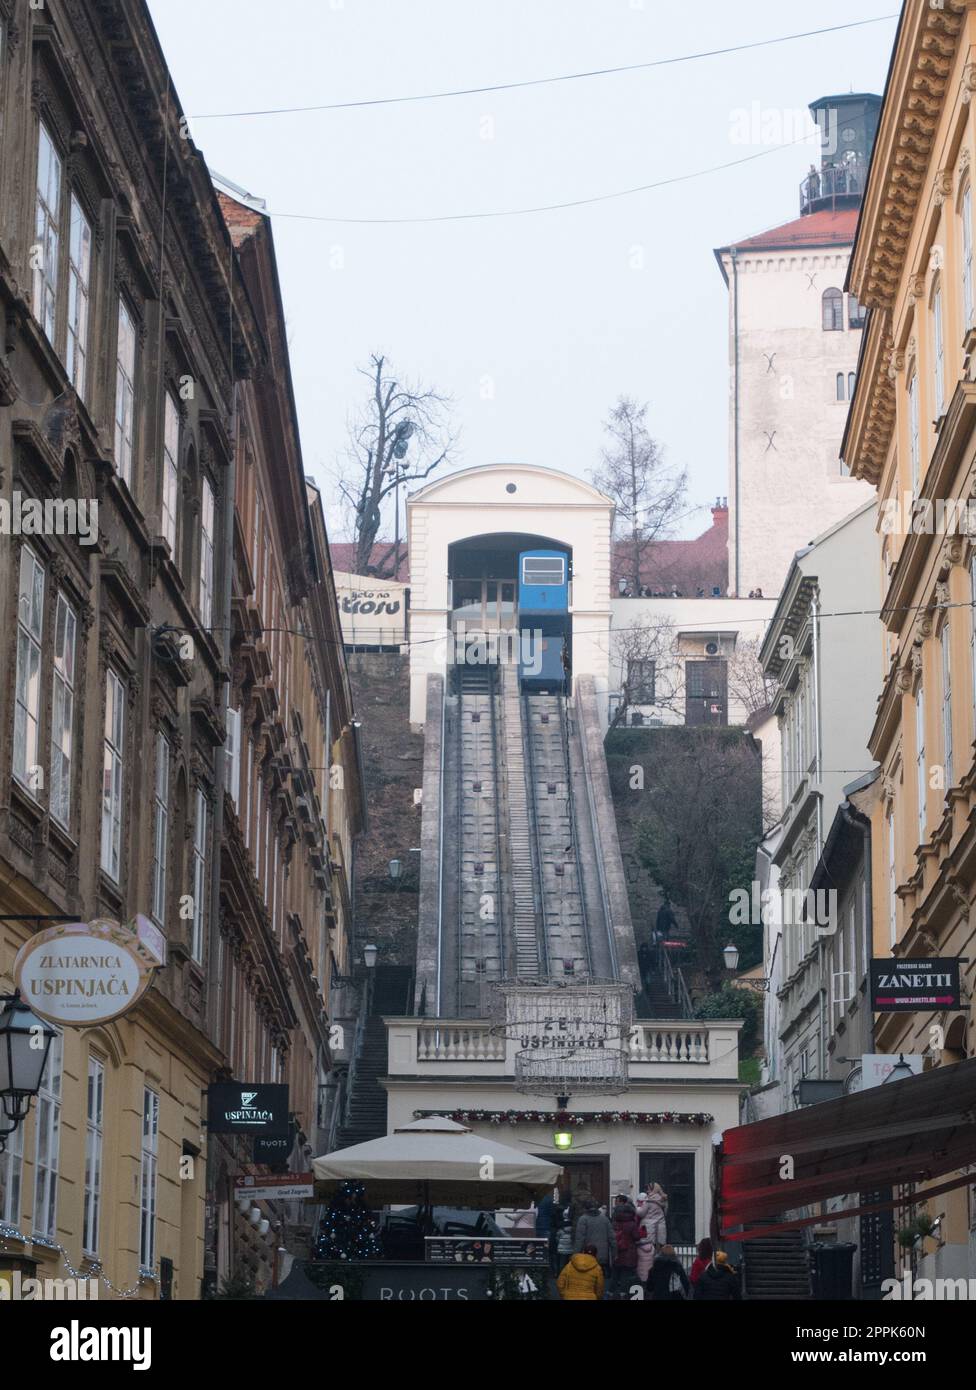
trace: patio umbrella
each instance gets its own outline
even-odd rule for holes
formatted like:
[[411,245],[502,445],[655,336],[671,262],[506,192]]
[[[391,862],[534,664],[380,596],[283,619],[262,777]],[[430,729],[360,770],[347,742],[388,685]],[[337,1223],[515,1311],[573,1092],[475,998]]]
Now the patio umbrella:
[[433,1116],[409,1123],[384,1137],[336,1151],[313,1160],[317,1195],[329,1195],[347,1180],[365,1182],[370,1206],[401,1204],[468,1206],[483,1210],[506,1206],[523,1206],[526,1200],[552,1188],[561,1176],[562,1168],[524,1152],[473,1133],[468,1127],[446,1118]]

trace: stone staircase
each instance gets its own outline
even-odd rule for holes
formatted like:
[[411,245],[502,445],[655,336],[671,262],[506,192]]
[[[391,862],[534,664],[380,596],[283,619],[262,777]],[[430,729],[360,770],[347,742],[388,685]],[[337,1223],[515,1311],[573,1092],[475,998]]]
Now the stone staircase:
[[810,1301],[813,1296],[809,1255],[801,1232],[796,1231],[744,1241],[742,1245],[743,1272],[742,1283],[742,1295],[744,1299],[771,1301]]
[[372,984],[371,1011],[365,1025],[356,1062],[353,1085],[344,1122],[338,1129],[337,1148],[343,1148],[385,1136],[387,1132],[387,1093],[379,1083],[379,1078],[386,1075],[388,1068],[387,1035],[383,1015],[402,1015],[408,1012],[411,988],[412,972],[409,967],[377,966]]

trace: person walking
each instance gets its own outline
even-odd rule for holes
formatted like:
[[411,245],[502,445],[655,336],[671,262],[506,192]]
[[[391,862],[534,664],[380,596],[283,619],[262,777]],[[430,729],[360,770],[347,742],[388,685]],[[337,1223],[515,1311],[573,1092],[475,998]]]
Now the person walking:
[[595,1200],[590,1198],[589,1202],[576,1224],[573,1243],[575,1253],[584,1253],[588,1246],[593,1245],[596,1257],[603,1271],[605,1278],[609,1279],[613,1261],[614,1233],[610,1220],[599,1209]]
[[614,1247],[612,1291],[616,1296],[627,1296],[629,1287],[637,1280],[639,1225],[634,1204],[624,1195],[619,1193],[615,1199],[613,1213]]
[[688,1277],[671,1244],[665,1244],[655,1257],[650,1274],[649,1294],[654,1301],[683,1301],[691,1296],[691,1285]]
[[605,1286],[604,1274],[594,1246],[590,1245],[584,1251],[573,1253],[557,1279],[557,1285],[561,1298],[566,1301],[597,1301],[603,1298]]
[[698,1242],[696,1258],[692,1265],[690,1273],[690,1282],[694,1290],[701,1275],[712,1259],[714,1251],[712,1241],[708,1238],[704,1238]]
[[550,1254],[553,1274],[558,1275],[567,1263],[574,1250],[574,1238],[571,1203],[568,1199],[557,1209],[557,1219],[554,1223],[555,1242],[550,1244]]
[[701,1274],[695,1287],[695,1301],[739,1301],[741,1297],[738,1277],[731,1265],[725,1252],[720,1251],[715,1253],[711,1261]]
[[654,1260],[655,1248],[654,1241],[649,1235],[647,1226],[644,1220],[647,1210],[647,1193],[639,1193],[636,1211],[639,1228],[637,1244],[637,1258],[636,1275],[638,1280],[644,1285],[646,1292],[650,1295],[650,1289],[648,1282]]

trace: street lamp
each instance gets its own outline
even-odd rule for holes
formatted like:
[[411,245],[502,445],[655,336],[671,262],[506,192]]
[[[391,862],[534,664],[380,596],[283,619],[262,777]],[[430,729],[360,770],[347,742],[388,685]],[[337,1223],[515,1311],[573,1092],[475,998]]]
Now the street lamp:
[[378,946],[371,944],[363,946],[363,958],[367,969],[372,970],[376,964],[378,952]]
[[394,858],[389,861],[389,870],[390,878],[395,882],[399,880],[402,874],[402,864],[401,860]]
[[27,1116],[31,1100],[39,1092],[50,1048],[57,1033],[52,1027],[38,1018],[22,1000],[19,991],[11,996],[0,996],[0,1095],[4,1117],[11,1123],[0,1131],[0,1153],[5,1149],[5,1136],[14,1132]]
[[730,942],[723,950],[723,957],[725,965],[728,971],[733,972],[736,970],[739,960],[739,952],[738,948],[734,943]]
[[887,1084],[893,1081],[898,1081],[909,1078],[914,1076],[915,1074],[910,1065],[905,1061],[903,1053],[900,1053],[898,1062],[894,1065],[882,1084]]

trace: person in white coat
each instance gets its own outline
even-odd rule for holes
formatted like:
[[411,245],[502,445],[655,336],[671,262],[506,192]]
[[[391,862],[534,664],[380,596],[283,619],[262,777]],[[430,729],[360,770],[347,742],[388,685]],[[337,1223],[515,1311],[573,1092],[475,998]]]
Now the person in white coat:
[[637,1207],[637,1215],[643,1229],[643,1239],[657,1251],[667,1242],[666,1216],[668,1204],[668,1198],[658,1182],[654,1182],[645,1193],[640,1195]]

